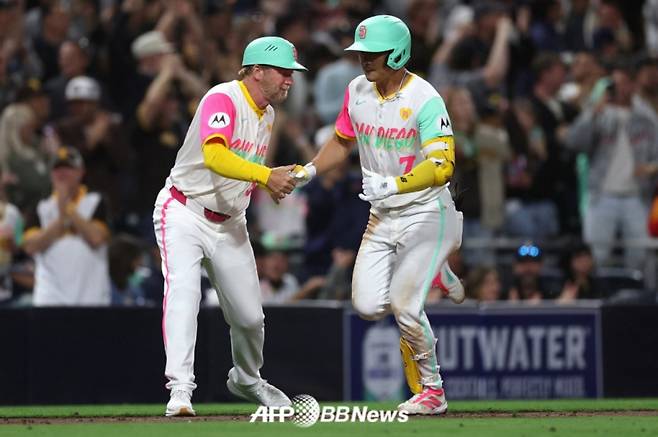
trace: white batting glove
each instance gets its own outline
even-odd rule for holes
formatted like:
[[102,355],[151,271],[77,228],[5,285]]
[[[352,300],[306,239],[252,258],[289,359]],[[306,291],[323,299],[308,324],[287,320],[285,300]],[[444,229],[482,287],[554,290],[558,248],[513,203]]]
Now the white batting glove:
[[363,183],[362,181],[363,193],[359,194],[359,196],[362,200],[367,201],[381,200],[390,196],[398,193],[398,188],[394,177],[390,176],[385,177],[362,167],[363,175]]
[[296,183],[296,187],[301,187],[307,184],[316,174],[316,168],[312,162],[308,162],[305,166],[296,165],[293,170],[294,176]]

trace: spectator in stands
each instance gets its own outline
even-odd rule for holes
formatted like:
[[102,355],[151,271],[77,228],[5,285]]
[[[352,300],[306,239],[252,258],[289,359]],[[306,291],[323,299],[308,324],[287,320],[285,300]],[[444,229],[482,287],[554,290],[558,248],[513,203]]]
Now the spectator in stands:
[[567,50],[574,52],[580,52],[586,50],[587,46],[585,40],[585,22],[590,1],[591,0],[572,0],[565,23],[564,39]]
[[543,254],[541,249],[533,244],[529,243],[521,246],[515,251],[515,261],[512,267],[512,283],[509,289],[508,296],[508,300],[513,301],[525,301],[531,303],[537,303],[543,300],[547,294],[546,287],[542,279],[541,274],[543,263]]
[[195,62],[196,57],[190,52],[195,51],[203,44],[204,36],[204,30],[200,15],[196,9],[197,2],[190,0],[176,0],[164,3],[164,10],[158,21],[157,29],[164,37],[168,41],[176,41],[177,37],[180,37],[181,54],[183,59]]
[[[287,114],[283,113],[272,130],[272,139],[267,152],[266,163],[273,166],[286,165],[297,162],[302,162],[310,161],[315,155],[316,151],[303,127],[303,122],[300,118],[291,117]],[[280,118],[282,122],[278,122]]]
[[564,274],[565,280],[562,291],[557,299],[558,303],[567,303],[579,299],[598,299],[603,296],[602,283],[595,278],[594,273],[594,260],[591,250],[588,245],[580,243],[569,248],[563,257],[562,266]]
[[59,48],[58,58],[59,74],[47,82],[43,87],[49,95],[51,102],[51,118],[56,119],[68,114],[68,110],[67,99],[65,93],[67,85],[72,78],[86,75],[89,64],[89,57],[86,51],[82,46],[80,42],[68,40],[63,42]]
[[440,21],[438,8],[440,3],[435,0],[413,0],[407,2],[407,21],[411,35],[412,46],[411,57],[408,63],[408,68],[423,77],[427,77],[429,70],[432,57],[438,46]]
[[35,258],[36,266],[33,305],[38,306],[104,306],[110,304],[110,281],[108,269],[107,250],[109,230],[105,213],[105,205],[101,195],[95,192],[89,192],[81,183],[84,172],[84,164],[80,153],[75,148],[63,147],[58,150],[52,166],[51,177],[54,190],[52,195],[40,201],[31,220],[27,222],[23,245],[24,250]]
[[[333,124],[343,104],[344,96],[344,90],[351,80],[363,73],[362,72],[357,56],[354,52],[336,53],[338,59],[327,64],[318,70],[313,89],[315,109],[323,125]],[[350,26],[336,31],[339,46],[341,51],[350,44],[353,37],[352,29]]]
[[468,297],[476,300],[479,302],[494,302],[500,300],[502,293],[502,287],[499,275],[496,269],[492,267],[482,266],[471,271],[466,278],[466,292]]
[[362,234],[366,226],[369,214],[368,204],[358,199],[358,194],[361,190],[361,179],[360,174],[350,171],[350,163],[346,161],[337,167],[313,180],[302,189],[307,198],[307,210],[306,223],[307,237],[304,249],[305,254],[304,259],[305,277],[326,276],[331,269],[336,257],[341,258],[345,253],[336,254],[335,249],[351,251],[355,255],[361,240]]
[[297,300],[304,299],[317,290],[318,286],[322,283],[308,282],[302,287],[297,279],[290,271],[289,257],[286,247],[281,247],[273,246],[266,249],[266,254],[263,261],[263,275],[259,280],[264,303],[283,303],[292,302]]
[[476,16],[475,26],[463,25],[455,34],[453,38],[445,39],[434,55],[430,69],[429,80],[440,91],[447,87],[467,87],[476,99],[480,94],[485,94],[488,89],[497,88],[501,85],[509,69],[509,39],[513,29],[513,22],[507,17],[502,15],[498,6],[489,6],[483,2]]
[[292,301],[299,290],[300,286],[298,281],[294,275],[289,272],[289,262],[288,255],[285,251],[276,249],[270,249],[265,256],[264,261],[264,275],[260,280],[260,285],[264,303],[283,303]]
[[[504,218],[504,204],[505,200],[503,171],[505,162],[510,158],[509,140],[506,132],[502,127],[501,120],[498,114],[503,99],[497,94],[491,94],[488,99],[478,102],[482,116],[478,122],[476,111],[476,106],[473,102],[469,91],[465,88],[454,88],[444,95],[451,120],[455,137],[457,159],[460,163],[451,182],[457,194],[457,208],[464,213],[464,239],[490,239],[501,229]],[[479,246],[472,249],[465,247],[461,251],[468,265],[493,264],[493,251]]]
[[30,78],[37,78],[41,76],[41,62],[30,44],[30,39],[25,36],[24,26],[23,6],[17,0],[2,0],[0,4],[0,111],[4,109],[7,105],[15,101],[17,92],[25,85]]
[[639,100],[639,104],[644,104],[649,111],[652,112],[658,123],[658,57],[652,57],[644,56],[638,61],[636,78],[637,88],[637,92],[635,99]]
[[12,264],[22,239],[22,235],[24,227],[23,217],[17,207],[7,201],[3,187],[0,185],[0,302],[5,302],[14,297],[12,275]]
[[284,239],[296,248],[302,248],[305,236],[305,216],[307,208],[305,196],[298,190],[294,191],[284,199],[276,204],[265,190],[254,190],[248,212],[254,223],[251,228],[253,236],[265,236],[276,239]]
[[646,37],[646,43],[648,51],[652,56],[658,56],[658,0],[647,0],[644,4],[643,10],[644,22],[644,26]]
[[[604,266],[611,264],[611,249],[618,231],[624,239],[635,240],[635,244],[647,237],[648,204],[658,173],[658,128],[651,113],[633,101],[635,86],[635,74],[628,65],[619,65],[613,71],[611,84],[607,92],[593,108],[582,113],[568,132],[567,145],[574,150],[586,152],[589,159],[589,201],[586,209],[583,231],[583,239],[591,245],[597,265]],[[631,268],[642,268],[646,252],[641,247],[625,247],[625,264]]]
[[42,15],[42,25],[39,33],[34,38],[32,42],[35,51],[42,63],[42,75],[41,79],[44,84],[57,76],[59,70],[58,61],[58,54],[60,45],[67,39],[71,26],[69,6],[63,1],[55,0],[51,2],[46,2],[41,5]]
[[[556,220],[544,229],[537,227],[534,238],[556,235],[558,231],[565,233],[575,233],[579,231],[578,201],[577,192],[574,188],[577,182],[573,157],[564,146],[564,139],[568,125],[576,115],[576,109],[559,101],[557,97],[566,77],[566,67],[556,54],[545,53],[537,56],[533,64],[533,70],[536,78],[531,99],[537,124],[541,127],[545,140],[546,153],[545,158],[538,167],[529,192],[531,199],[523,204],[529,214],[535,214],[544,218],[545,222]],[[557,205],[564,206],[558,210]]]
[[556,0],[536,0],[531,3],[532,7],[532,14],[533,22],[531,26],[530,33],[535,46],[540,51],[560,52],[565,49],[564,37],[560,29],[563,27],[561,22],[563,10],[560,1]]
[[615,58],[629,52],[633,49],[634,40],[633,35],[625,21],[622,13],[620,9],[618,0],[602,0],[599,2],[592,2],[590,6],[594,11],[593,18],[588,24],[587,31],[590,43],[589,45],[603,60],[608,62],[615,61]]
[[567,102],[581,110],[585,109],[591,104],[592,94],[596,84],[601,78],[605,76],[606,72],[597,57],[591,52],[582,51],[575,54],[570,67],[570,82],[564,84],[561,88],[559,94],[560,100]]
[[502,114],[507,111],[509,104],[499,93],[489,93],[484,99],[475,102],[480,116],[480,121],[476,129],[474,140],[477,151],[480,212],[480,219],[483,226],[495,233],[501,229],[504,221],[505,190],[504,167],[511,157],[511,151],[509,137],[504,127]]
[[149,83],[137,107],[136,118],[130,130],[130,141],[135,151],[135,187],[130,205],[140,234],[145,237],[152,235],[152,208],[154,200],[161,187],[161,181],[166,178],[175,160],[180,144],[182,144],[191,115],[189,109],[195,108],[205,91],[206,86],[198,75],[186,68],[178,54],[172,52],[173,48],[158,31],[151,31],[139,37],[133,44],[133,53],[139,60],[140,72]]
[[49,193],[50,185],[47,163],[49,158],[39,131],[48,115],[49,103],[47,95],[36,84],[32,86],[26,86],[19,92],[18,101],[6,107],[0,118],[0,164],[3,180],[9,201],[17,206],[24,214],[34,209],[38,201]]
[[540,172],[548,158],[548,154],[544,132],[537,120],[535,113],[535,108],[529,100],[520,98],[514,101],[511,108],[506,117],[507,126],[513,151],[506,173],[506,231],[507,235],[539,239],[558,234],[558,227],[556,206],[549,200],[538,197],[537,188],[542,182],[537,180],[540,176]]
[[113,238],[109,245],[108,251],[109,271],[111,282],[111,302],[113,306],[141,306],[147,303],[144,290],[141,285],[143,278],[138,268],[143,264],[144,254],[139,240],[129,235],[120,235]]
[[[311,41],[308,25],[308,16],[304,8],[303,3],[299,3],[296,11],[286,10],[286,14],[277,19],[274,33],[291,42],[295,47],[297,51],[297,55],[301,63],[305,65],[312,65],[307,62],[313,51],[309,50]],[[286,113],[295,118],[302,118],[307,111],[309,103],[309,97],[312,91],[312,85],[306,75],[299,72],[293,72],[293,78],[295,82],[295,86],[291,88],[287,99],[283,104]]]
[[111,113],[101,105],[101,88],[96,80],[87,76],[76,76],[68,82],[65,93],[70,115],[62,118],[56,122],[55,129],[60,143],[79,149],[85,163],[85,175],[84,182],[90,190],[102,192],[108,202],[109,211],[113,215],[122,213],[122,194],[135,188],[123,186],[128,179],[127,170],[132,157],[129,148],[124,125],[119,114]]

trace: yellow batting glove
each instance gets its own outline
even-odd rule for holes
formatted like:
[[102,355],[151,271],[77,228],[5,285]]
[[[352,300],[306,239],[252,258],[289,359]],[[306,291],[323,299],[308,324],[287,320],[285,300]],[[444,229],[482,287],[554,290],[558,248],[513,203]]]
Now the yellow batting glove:
[[313,163],[311,162],[304,166],[296,165],[292,171],[293,174],[296,181],[296,186],[301,187],[307,184],[316,174],[316,169]]

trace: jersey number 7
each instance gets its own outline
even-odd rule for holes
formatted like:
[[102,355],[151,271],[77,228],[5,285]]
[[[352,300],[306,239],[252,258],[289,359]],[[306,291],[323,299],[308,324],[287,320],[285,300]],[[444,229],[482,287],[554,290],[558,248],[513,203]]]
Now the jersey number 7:
[[413,167],[413,164],[415,160],[415,155],[409,155],[407,156],[403,156],[399,158],[399,163],[405,166],[403,173],[404,174],[405,174],[411,171]]

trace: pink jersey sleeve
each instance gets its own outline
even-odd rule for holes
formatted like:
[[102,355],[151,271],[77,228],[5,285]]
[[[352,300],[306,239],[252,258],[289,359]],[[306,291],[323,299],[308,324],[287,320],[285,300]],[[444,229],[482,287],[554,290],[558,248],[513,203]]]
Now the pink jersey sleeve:
[[355,139],[355,133],[351,121],[348,109],[349,99],[349,87],[347,87],[345,91],[344,100],[342,108],[337,118],[335,125],[335,129],[337,134],[342,137],[348,139]]
[[200,124],[200,140],[203,143],[211,137],[216,136],[222,137],[226,141],[226,145],[230,146],[235,126],[236,118],[236,109],[234,103],[228,95],[221,93],[215,93],[206,97],[202,104]]

